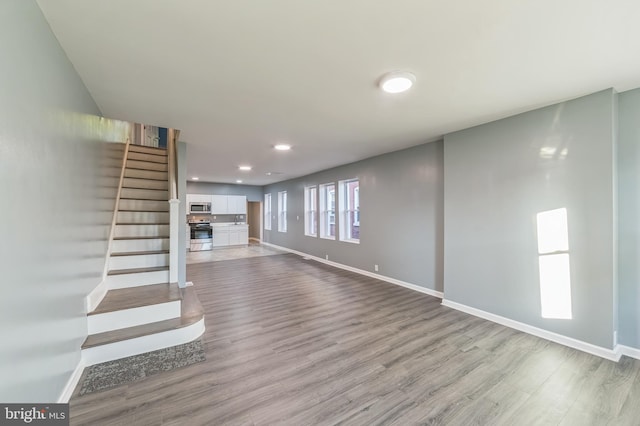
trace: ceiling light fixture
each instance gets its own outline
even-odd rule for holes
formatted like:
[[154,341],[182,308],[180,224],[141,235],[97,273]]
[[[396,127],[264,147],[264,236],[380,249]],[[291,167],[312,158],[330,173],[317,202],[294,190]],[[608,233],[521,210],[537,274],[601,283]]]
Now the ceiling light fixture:
[[281,151],[287,151],[291,149],[291,146],[287,144],[278,144],[274,146],[275,149]]
[[379,81],[379,85],[382,90],[388,93],[400,93],[406,91],[412,87],[416,80],[415,75],[409,72],[403,71],[395,71],[384,74]]
[[193,179],[192,180],[196,181],[199,180],[199,177],[195,176],[191,178]]
[[247,165],[242,165],[238,167],[239,170],[244,171],[248,171],[252,170],[252,167]]
[[238,179],[237,181],[236,179],[236,183],[242,183],[243,181]]

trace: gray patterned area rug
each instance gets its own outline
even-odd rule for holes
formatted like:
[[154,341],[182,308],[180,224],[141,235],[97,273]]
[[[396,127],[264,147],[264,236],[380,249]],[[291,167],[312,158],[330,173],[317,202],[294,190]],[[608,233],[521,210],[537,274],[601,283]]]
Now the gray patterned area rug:
[[79,394],[80,396],[85,394],[102,390],[139,380],[152,375],[197,363],[205,360],[204,348],[200,339],[184,344],[137,355],[122,359],[106,362],[88,367],[85,371]]

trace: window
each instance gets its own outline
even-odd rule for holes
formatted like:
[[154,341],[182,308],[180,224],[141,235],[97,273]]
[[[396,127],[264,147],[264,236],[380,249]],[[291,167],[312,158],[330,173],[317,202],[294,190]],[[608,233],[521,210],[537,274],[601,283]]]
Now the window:
[[359,190],[359,179],[344,180],[339,182],[339,193],[340,223],[340,240],[357,243],[359,242],[360,231]]
[[278,210],[279,214],[278,223],[278,232],[287,232],[287,191],[282,191],[278,193]]
[[305,187],[304,198],[305,226],[305,235],[310,236],[317,237],[317,186],[311,186],[309,187]]
[[264,197],[264,229],[267,230],[271,230],[271,194],[265,194]]
[[322,238],[335,239],[335,204],[336,200],[335,193],[335,184],[331,183],[320,185],[320,195],[319,199],[321,215],[320,216],[320,237]]

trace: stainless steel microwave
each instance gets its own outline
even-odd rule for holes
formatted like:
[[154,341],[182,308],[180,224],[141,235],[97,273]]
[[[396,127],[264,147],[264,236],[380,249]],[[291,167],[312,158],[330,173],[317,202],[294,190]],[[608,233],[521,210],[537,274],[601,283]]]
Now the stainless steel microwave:
[[189,206],[189,213],[192,214],[210,214],[211,212],[211,203],[201,202],[192,202]]

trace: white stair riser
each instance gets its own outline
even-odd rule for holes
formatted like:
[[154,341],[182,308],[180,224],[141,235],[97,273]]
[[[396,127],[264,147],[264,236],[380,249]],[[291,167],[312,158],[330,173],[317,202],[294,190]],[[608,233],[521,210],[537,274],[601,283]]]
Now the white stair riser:
[[156,211],[167,212],[169,209],[169,205],[168,201],[141,200],[132,200],[122,199],[119,203],[119,210],[149,211]]
[[125,177],[130,178],[152,179],[164,181],[168,181],[168,172],[155,171],[147,170],[129,169],[125,169]]
[[116,238],[121,237],[163,237],[169,235],[169,225],[140,224],[135,225],[116,225],[114,235]]
[[135,199],[150,200],[161,200],[168,201],[168,190],[152,190],[142,189],[122,188],[121,193],[121,198]]
[[167,156],[159,155],[130,151],[127,158],[129,160],[144,161],[162,164],[167,164]]
[[148,254],[144,255],[114,256],[109,257],[109,270],[131,269],[136,268],[143,268],[165,266],[169,265],[169,254]]
[[135,152],[152,154],[157,155],[162,155],[166,156],[168,154],[166,149],[161,149],[153,147],[150,147],[142,145],[136,145],[132,144],[129,148],[129,152]]
[[150,251],[169,250],[169,238],[162,239],[150,239],[128,240],[115,240],[112,242],[111,251],[113,253],[120,253],[135,252]]
[[92,315],[88,315],[88,334],[90,335],[130,327],[181,317],[181,300],[174,301],[128,309]]
[[165,212],[129,212],[127,211],[123,212],[121,211],[117,213],[117,223],[131,223],[150,224],[165,223],[169,223],[169,213]]
[[165,283],[169,282],[169,270],[164,270],[162,271],[158,271],[128,274],[113,275],[107,277],[106,282],[110,290],[124,288],[138,287],[139,286],[154,284]]
[[150,189],[157,189],[168,190],[168,181],[153,180],[145,179],[129,178],[125,178],[123,182],[123,187],[129,188]]
[[126,165],[127,168],[147,170],[162,171],[166,172],[168,169],[167,164],[148,162],[128,159]]
[[204,318],[196,323],[186,327],[131,339],[85,349],[82,350],[82,360],[85,366],[89,366],[161,349],[187,343],[197,339],[205,332]]

